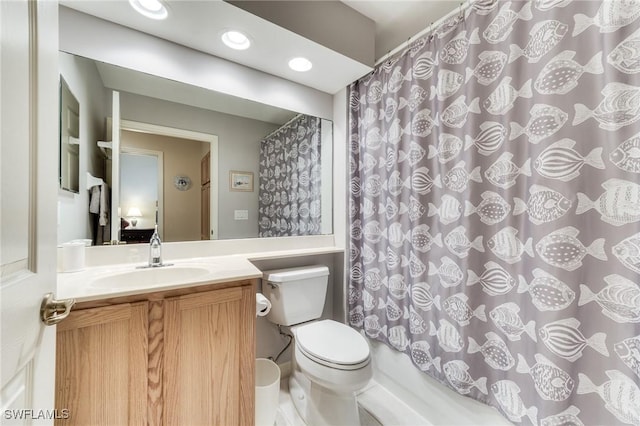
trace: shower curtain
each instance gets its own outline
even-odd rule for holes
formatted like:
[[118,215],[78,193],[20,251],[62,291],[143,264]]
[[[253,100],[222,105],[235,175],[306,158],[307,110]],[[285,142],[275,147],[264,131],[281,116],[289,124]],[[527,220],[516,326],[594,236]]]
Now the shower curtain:
[[417,368],[458,392],[492,405],[513,422],[548,426],[564,424],[640,424],[640,110],[640,3],[636,0],[594,1],[538,0],[534,2],[478,0],[462,15],[453,18],[350,86],[349,323],[408,356]]
[[321,118],[305,115],[300,115],[261,141],[259,168],[259,198],[258,221],[260,237],[314,235],[321,234]]

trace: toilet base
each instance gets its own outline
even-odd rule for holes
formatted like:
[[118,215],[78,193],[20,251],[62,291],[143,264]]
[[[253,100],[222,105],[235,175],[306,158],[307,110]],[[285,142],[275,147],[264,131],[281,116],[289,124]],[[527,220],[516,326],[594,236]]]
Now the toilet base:
[[308,426],[316,426],[359,425],[360,423],[357,402],[354,392],[347,392],[343,393],[333,391],[310,381],[299,369],[294,367],[289,379],[289,390],[294,405],[300,416]]

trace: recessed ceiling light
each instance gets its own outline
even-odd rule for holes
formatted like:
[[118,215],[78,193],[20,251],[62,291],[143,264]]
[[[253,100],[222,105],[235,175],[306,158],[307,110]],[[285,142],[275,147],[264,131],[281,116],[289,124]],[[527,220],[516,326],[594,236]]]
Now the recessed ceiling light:
[[157,20],[162,20],[168,17],[168,13],[167,9],[160,0],[129,0],[129,2],[134,9],[139,13],[146,17]]
[[249,38],[241,32],[233,30],[230,30],[223,33],[221,37],[222,41],[229,47],[238,50],[244,50],[250,47],[251,43]]
[[309,71],[312,67],[312,63],[307,59],[303,57],[298,57],[291,59],[289,62],[289,66],[292,70],[300,72],[304,72]]

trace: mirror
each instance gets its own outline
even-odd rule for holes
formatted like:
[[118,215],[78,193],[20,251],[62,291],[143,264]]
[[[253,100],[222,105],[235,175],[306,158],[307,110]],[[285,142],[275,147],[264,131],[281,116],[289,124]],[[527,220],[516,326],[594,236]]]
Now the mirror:
[[[83,134],[83,122],[80,123],[80,145],[88,148],[81,152],[79,173],[82,187],[85,172],[104,181],[108,197],[106,202],[118,207],[117,225],[121,225],[117,238],[128,243],[147,242],[156,222],[164,242],[278,236],[331,234],[332,230],[332,125],[330,121],[214,92],[179,82],[60,52],[61,74],[79,94],[81,107],[85,97],[88,101],[86,116],[91,128]],[[59,234],[61,242],[79,238],[91,238],[96,245],[114,239],[93,213],[86,213],[86,205],[91,203],[97,192],[95,186],[87,190],[87,204],[60,199],[61,228]],[[109,149],[111,139],[112,91],[119,92],[120,149],[116,154]],[[69,221],[87,216],[86,225],[77,230],[77,222]],[[118,191],[111,189],[114,174],[119,178]],[[111,197],[112,192],[117,192],[117,199]]]
[[78,102],[65,81],[61,76],[60,81],[60,93],[59,97],[60,101],[59,130],[59,188],[76,193],[79,193],[79,160],[80,156],[79,147],[79,137],[80,107]]

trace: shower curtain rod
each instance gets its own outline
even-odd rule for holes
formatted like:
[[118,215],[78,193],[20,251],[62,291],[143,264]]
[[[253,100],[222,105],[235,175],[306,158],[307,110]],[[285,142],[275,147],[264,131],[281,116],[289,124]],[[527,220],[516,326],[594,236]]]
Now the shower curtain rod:
[[267,139],[275,134],[284,128],[303,115],[302,113],[299,113],[288,121],[280,126],[279,128],[271,132],[271,133],[261,139],[263,140]]
[[377,66],[409,45],[411,41],[415,40],[427,34],[431,31],[456,14],[464,13],[475,0],[467,0],[460,3],[459,7],[458,7],[436,21],[431,23],[425,28],[412,36],[404,42],[377,60],[373,66]]

